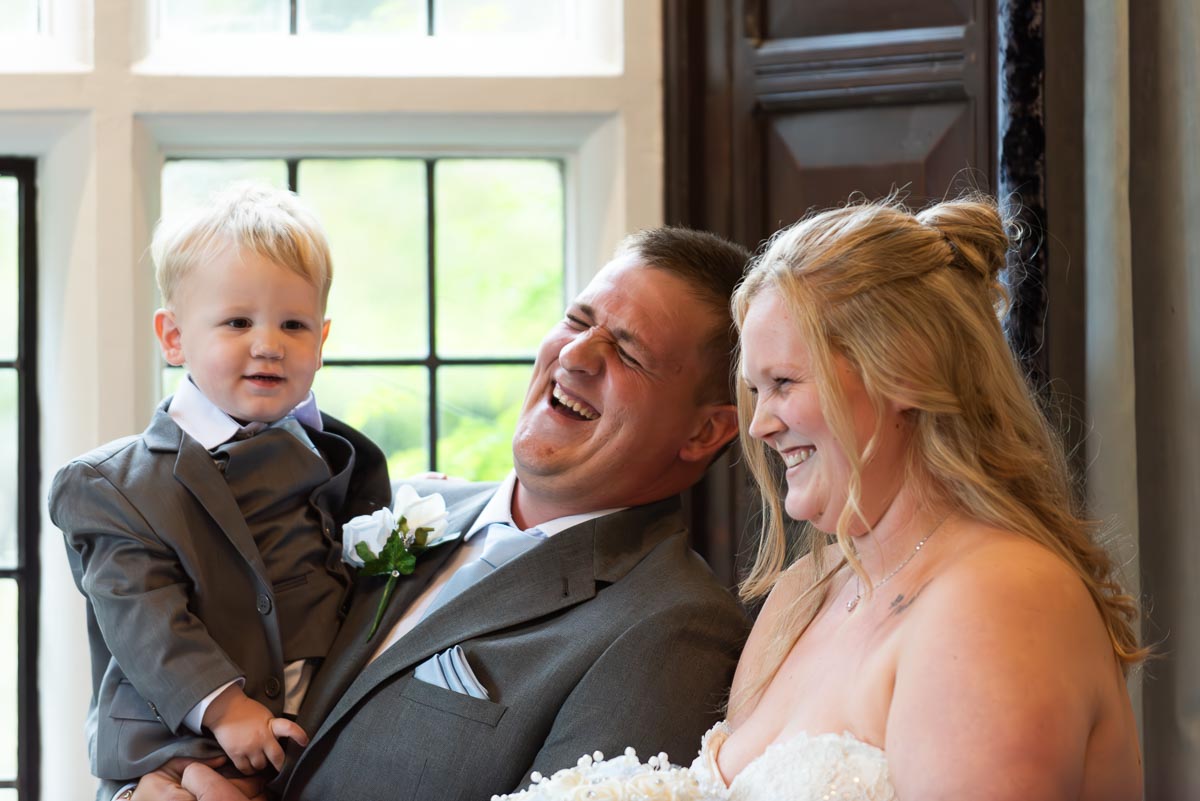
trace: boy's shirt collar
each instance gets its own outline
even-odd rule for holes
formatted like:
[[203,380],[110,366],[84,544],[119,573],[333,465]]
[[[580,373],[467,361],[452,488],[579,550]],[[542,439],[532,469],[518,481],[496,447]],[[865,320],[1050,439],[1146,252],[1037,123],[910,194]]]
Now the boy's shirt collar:
[[[206,397],[193,382],[189,375],[181,382],[167,409],[169,415],[183,431],[197,441],[206,449],[210,450],[232,439],[243,427]],[[302,424],[319,431],[323,431],[323,423],[312,390],[305,399],[290,412]]]

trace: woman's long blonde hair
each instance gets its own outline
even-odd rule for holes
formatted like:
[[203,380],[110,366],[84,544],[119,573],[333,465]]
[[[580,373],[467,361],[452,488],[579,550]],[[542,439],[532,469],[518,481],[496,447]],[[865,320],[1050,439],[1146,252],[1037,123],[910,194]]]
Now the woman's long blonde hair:
[[[1040,410],[1005,339],[999,318],[1007,297],[999,278],[1009,246],[1005,222],[991,199],[975,197],[938,203],[914,215],[895,199],[850,205],[813,215],[777,233],[733,296],[734,318],[739,330],[756,295],[773,290],[792,313],[809,348],[824,417],[850,464],[847,502],[837,521],[836,540],[845,558],[831,569],[822,554],[828,536],[805,526],[799,546],[813,556],[798,566],[805,591],[780,617],[757,676],[730,700],[735,710],[765,686],[825,599],[832,576],[847,562],[869,588],[848,533],[856,519],[863,525],[861,471],[877,446],[879,427],[860,455],[845,398],[835,377],[834,354],[842,356],[858,370],[879,422],[888,401],[910,410],[913,433],[904,478],[923,495],[919,502],[944,506],[972,519],[1026,536],[1064,559],[1084,582],[1103,618],[1115,655],[1126,668],[1147,655],[1136,634],[1139,612],[1135,600],[1121,589],[1108,553],[1093,541],[1096,525],[1084,517],[1075,497],[1061,442]],[[790,562],[779,458],[748,433],[755,405],[743,379],[739,357],[738,396],[742,448],[764,505],[760,547],[740,593],[748,601],[766,596]]]

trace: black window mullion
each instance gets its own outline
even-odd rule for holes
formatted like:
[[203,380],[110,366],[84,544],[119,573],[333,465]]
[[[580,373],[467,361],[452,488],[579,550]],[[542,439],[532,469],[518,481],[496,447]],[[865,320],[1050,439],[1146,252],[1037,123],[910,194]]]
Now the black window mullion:
[[429,357],[428,372],[429,390],[428,397],[430,470],[437,471],[438,415],[438,373],[436,327],[436,251],[435,242],[436,228],[435,205],[435,160],[428,158],[425,162],[426,171],[427,271],[427,308]]
[[16,361],[3,363],[0,368],[16,370],[18,383],[17,568],[0,572],[0,577],[16,580],[18,599],[18,677],[18,760],[16,781],[0,782],[0,787],[16,787],[20,801],[39,801],[39,765],[40,733],[37,686],[38,614],[40,575],[38,544],[40,529],[39,502],[40,482],[38,398],[36,380],[37,351],[36,216],[35,161],[20,159],[0,159],[0,174],[16,178],[18,182],[18,336]]
[[18,460],[21,465],[18,481],[19,504],[18,521],[22,551],[19,557],[23,574],[19,596],[20,638],[18,694],[20,700],[18,762],[23,792],[18,791],[22,801],[37,801],[40,793],[40,722],[37,685],[40,582],[40,560],[39,555],[40,519],[39,406],[36,380],[37,350],[36,196],[34,162],[27,161],[20,175],[19,205],[20,243],[19,249],[20,299],[18,347],[19,390],[18,429]]
[[298,0],[290,0],[289,7],[289,31],[290,35],[297,35],[298,31]]
[[344,357],[322,359],[324,366],[349,367],[425,367],[431,369],[448,366],[518,366],[534,364],[535,359],[531,357],[492,357],[436,358],[436,357],[400,359],[376,358],[363,358],[359,359]]
[[[286,159],[287,179],[287,184],[289,191],[298,194],[298,175],[299,159],[293,158]],[[295,9],[294,0],[293,1],[293,10]]]
[[427,0],[427,36],[435,36],[435,10],[436,0]]

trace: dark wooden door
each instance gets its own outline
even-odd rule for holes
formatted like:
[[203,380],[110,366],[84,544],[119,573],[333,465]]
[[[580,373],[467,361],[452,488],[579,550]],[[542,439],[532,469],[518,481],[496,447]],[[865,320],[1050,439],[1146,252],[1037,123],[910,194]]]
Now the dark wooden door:
[[[753,249],[774,232],[814,209],[845,202],[853,193],[876,199],[899,189],[916,205],[972,187],[985,190],[994,185],[995,75],[994,0],[665,0],[666,208],[668,222],[716,231]],[[732,582],[750,507],[755,507],[735,457],[727,457],[690,499],[697,547],[723,579]]]

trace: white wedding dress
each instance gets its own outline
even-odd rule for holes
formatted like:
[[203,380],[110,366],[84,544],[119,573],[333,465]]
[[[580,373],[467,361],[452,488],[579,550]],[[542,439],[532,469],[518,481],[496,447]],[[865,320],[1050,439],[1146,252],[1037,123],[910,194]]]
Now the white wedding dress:
[[802,734],[771,745],[748,764],[727,788],[717,765],[717,753],[732,731],[724,721],[713,727],[702,739],[699,755],[688,769],[670,765],[663,753],[642,764],[631,747],[621,756],[606,760],[601,753],[583,756],[574,768],[565,768],[546,778],[535,772],[530,788],[513,794],[492,796],[492,801],[895,801],[896,795],[890,781],[885,752],[854,737],[851,733],[811,735]]
[[815,735],[801,734],[770,746],[738,773],[727,789],[717,766],[716,757],[722,745],[731,733],[729,726],[723,722],[713,727],[703,738],[700,752],[690,769],[703,785],[724,790],[729,801],[892,801],[897,797],[890,781],[886,757],[883,751],[860,740],[849,733]]

